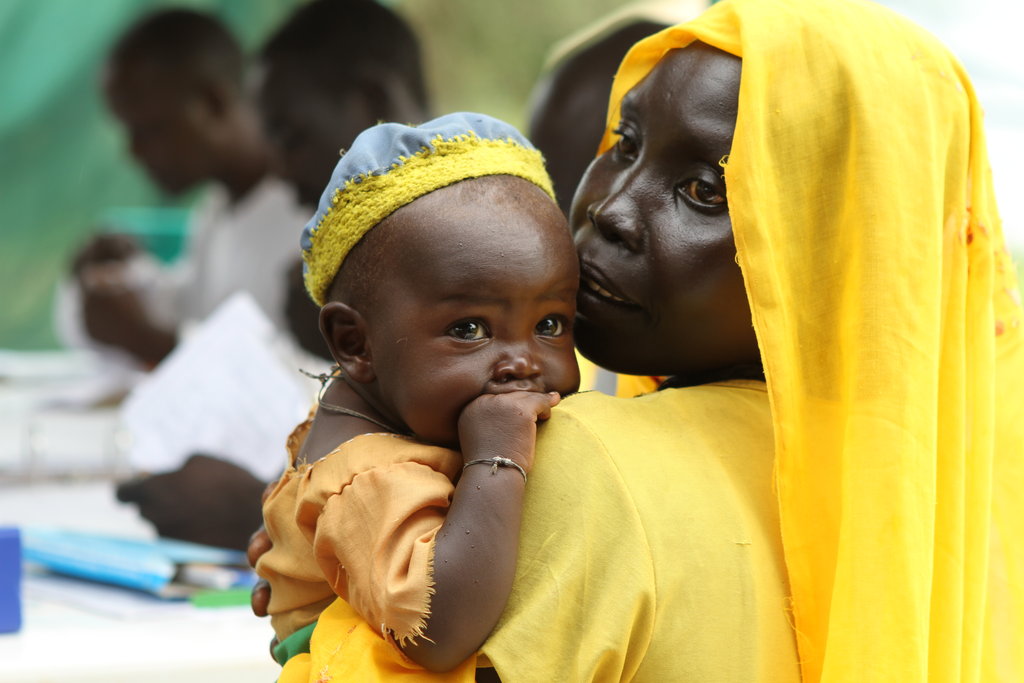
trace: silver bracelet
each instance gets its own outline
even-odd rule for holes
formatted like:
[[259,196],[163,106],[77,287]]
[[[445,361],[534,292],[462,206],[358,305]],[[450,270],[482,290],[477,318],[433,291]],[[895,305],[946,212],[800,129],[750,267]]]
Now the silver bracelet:
[[517,463],[511,459],[499,456],[495,456],[487,459],[480,459],[472,460],[464,464],[463,470],[472,465],[483,464],[487,464],[491,465],[491,474],[495,475],[499,467],[508,467],[516,469],[522,476],[525,484],[527,480],[527,475],[524,469]]

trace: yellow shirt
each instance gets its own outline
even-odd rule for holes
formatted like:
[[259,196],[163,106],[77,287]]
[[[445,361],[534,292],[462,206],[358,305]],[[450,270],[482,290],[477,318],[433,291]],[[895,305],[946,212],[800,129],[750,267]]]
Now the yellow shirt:
[[536,462],[527,488],[516,581],[503,617],[483,650],[504,681],[799,681],[796,642],[786,614],[788,591],[772,485],[773,437],[765,384],[748,380],[666,391],[633,399],[619,399],[592,392],[564,400],[540,431]]

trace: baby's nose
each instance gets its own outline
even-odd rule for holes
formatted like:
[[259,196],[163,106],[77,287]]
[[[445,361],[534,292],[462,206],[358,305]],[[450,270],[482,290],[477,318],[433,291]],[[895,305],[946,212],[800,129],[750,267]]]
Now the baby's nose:
[[518,352],[501,359],[494,367],[494,380],[500,383],[505,383],[534,378],[540,374],[540,368],[533,355],[526,352]]

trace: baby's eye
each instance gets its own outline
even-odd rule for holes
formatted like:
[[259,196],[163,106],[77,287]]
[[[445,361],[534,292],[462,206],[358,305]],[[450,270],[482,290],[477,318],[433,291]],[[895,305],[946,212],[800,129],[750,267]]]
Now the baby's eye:
[[548,316],[541,320],[535,327],[535,331],[539,336],[556,337],[565,334],[566,326],[564,322],[560,317],[552,316]]
[[726,200],[725,196],[717,191],[713,185],[702,180],[694,178],[686,181],[680,186],[680,191],[684,197],[697,205],[710,208],[714,208],[726,205]]
[[638,152],[638,147],[634,138],[633,138],[630,130],[622,125],[620,125],[612,132],[619,137],[615,145],[616,152],[623,157],[629,159],[635,158]]
[[446,334],[458,339],[470,341],[482,339],[487,337],[489,333],[485,325],[479,321],[470,320],[457,323],[448,329]]

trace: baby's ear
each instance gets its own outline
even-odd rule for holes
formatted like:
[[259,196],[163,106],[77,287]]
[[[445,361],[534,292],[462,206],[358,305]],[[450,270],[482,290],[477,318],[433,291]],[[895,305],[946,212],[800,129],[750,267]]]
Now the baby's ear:
[[372,382],[375,378],[367,335],[367,323],[361,314],[349,305],[338,301],[331,301],[322,307],[320,313],[320,329],[333,358],[351,379],[364,384]]

